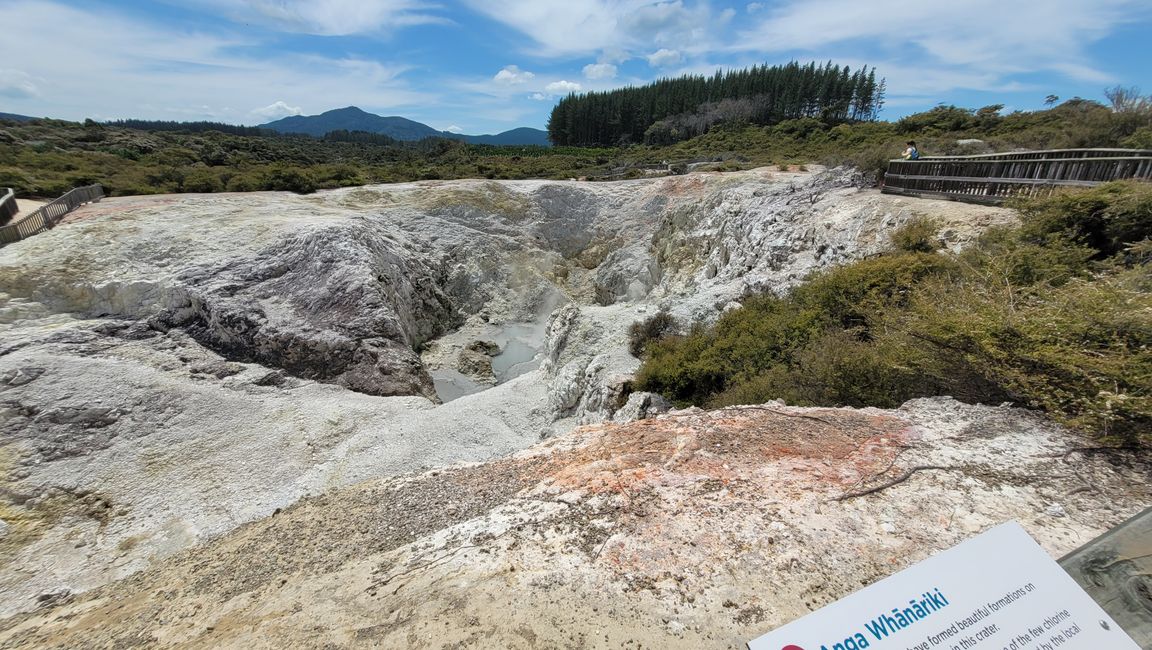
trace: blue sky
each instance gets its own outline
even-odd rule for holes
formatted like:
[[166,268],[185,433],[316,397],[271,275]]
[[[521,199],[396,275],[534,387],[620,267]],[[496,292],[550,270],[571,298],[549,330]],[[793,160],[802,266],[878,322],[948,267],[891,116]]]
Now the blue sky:
[[384,115],[402,115],[441,129],[480,134],[524,126],[543,128],[554,102],[569,91],[602,90],[683,74],[793,60],[874,66],[889,86],[884,117],[891,119],[943,103],[975,108],[998,102],[1022,111],[1041,107],[1048,94],[1103,100],[1103,89],[1116,85],[1136,86],[1152,93],[1152,1],[1139,0],[763,0],[755,2],[607,0],[0,0],[0,111],[72,119],[146,118],[256,124],[293,114],[314,114],[351,104]]

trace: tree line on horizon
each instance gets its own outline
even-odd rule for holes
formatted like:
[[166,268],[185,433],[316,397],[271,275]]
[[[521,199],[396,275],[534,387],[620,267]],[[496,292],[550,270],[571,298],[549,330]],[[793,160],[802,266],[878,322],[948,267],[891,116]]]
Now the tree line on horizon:
[[[119,119],[106,121],[99,124],[115,127],[126,128],[154,132],[176,132],[203,133],[213,131],[232,135],[269,137],[278,135],[274,130],[258,127],[250,127],[210,121],[194,121],[186,122],[165,120]],[[86,124],[93,121],[86,120]]]
[[[648,176],[651,166],[672,160],[672,170],[684,171],[689,163],[702,163],[719,172],[765,166],[787,169],[812,162],[830,166],[849,164],[878,177],[911,137],[930,155],[961,155],[1020,149],[1115,147],[1152,150],[1152,97],[1135,88],[1115,87],[1103,92],[1109,103],[1076,97],[1042,110],[1005,113],[999,103],[976,109],[942,105],[892,121],[861,119],[835,123],[819,117],[801,117],[763,126],[741,119],[714,124],[698,137],[665,145],[631,145],[597,148],[576,146],[552,147],[478,145],[442,138],[400,143],[385,135],[351,131],[332,131],[322,139],[301,135],[227,133],[209,122],[192,129],[180,122],[125,121],[125,125],[43,119],[22,121],[0,120],[0,187],[12,187],[19,197],[57,197],[73,187],[101,183],[110,195],[188,192],[275,190],[307,191],[365,184],[453,178],[519,179],[534,178],[607,180]],[[844,119],[831,110],[823,115]]]
[[714,124],[741,121],[756,125],[772,125],[786,120],[813,117],[831,124],[875,120],[883,104],[885,81],[877,80],[875,69],[865,66],[855,71],[830,61],[822,65],[791,62],[784,65],[762,65],[727,72],[717,71],[713,76],[693,75],[662,79],[643,86],[567,95],[552,109],[547,128],[549,137],[556,146],[616,146],[637,143],[665,145],[693,138],[707,132]]

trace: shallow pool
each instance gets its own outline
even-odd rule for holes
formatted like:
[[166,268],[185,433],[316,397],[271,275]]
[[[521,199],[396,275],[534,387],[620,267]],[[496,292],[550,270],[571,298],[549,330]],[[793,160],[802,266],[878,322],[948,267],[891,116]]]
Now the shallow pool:
[[[474,339],[496,342],[502,352],[491,359],[496,386],[538,368],[543,358],[543,345],[547,322],[543,320],[539,322],[494,324],[487,325]],[[446,402],[491,388],[493,384],[478,382],[453,368],[443,368],[430,371],[438,395],[442,401]]]

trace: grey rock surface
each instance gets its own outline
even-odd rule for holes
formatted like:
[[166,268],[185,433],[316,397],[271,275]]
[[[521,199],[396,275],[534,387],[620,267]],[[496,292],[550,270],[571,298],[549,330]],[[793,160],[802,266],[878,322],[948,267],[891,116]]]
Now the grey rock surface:
[[626,403],[613,413],[612,422],[622,424],[650,418],[667,412],[672,409],[672,405],[663,396],[653,393],[640,391],[629,394]]
[[[38,594],[90,590],[314,495],[368,479],[505,455],[580,425],[650,415],[661,407],[629,395],[628,382],[640,362],[627,352],[627,327],[663,307],[685,321],[714,319],[752,288],[783,290],[814,269],[880,251],[890,230],[926,209],[944,219],[950,245],[961,245],[986,225],[1013,220],[1010,210],[893,198],[857,188],[851,171],[793,174],[758,171],[610,183],[456,181],[350,188],[305,197],[274,193],[132,197],[85,206],[50,231],[0,250],[0,517],[9,526],[0,541],[0,615],[35,607]],[[470,380],[457,369],[461,352],[478,356],[466,370],[496,382]],[[434,389],[446,375],[458,390],[442,405]],[[499,353],[468,348],[477,340],[497,342]]]

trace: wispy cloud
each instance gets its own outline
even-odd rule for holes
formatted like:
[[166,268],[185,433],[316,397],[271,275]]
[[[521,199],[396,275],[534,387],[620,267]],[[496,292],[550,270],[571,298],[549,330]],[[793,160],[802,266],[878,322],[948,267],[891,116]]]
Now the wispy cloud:
[[20,63],[21,73],[14,81],[37,79],[33,87],[24,89],[55,105],[59,116],[108,118],[131,117],[210,119],[249,123],[259,119],[261,111],[282,104],[309,113],[329,109],[333,101],[373,108],[403,108],[435,102],[435,98],[410,86],[402,76],[411,66],[348,57],[336,58],[315,55],[247,56],[237,53],[256,49],[261,43],[233,32],[198,33],[171,26],[153,24],[103,9],[98,13],[44,1],[31,1],[5,6],[5,19],[16,25],[53,25],[54,46],[43,48],[43,36],[37,30],[8,30],[0,43],[0,60]]
[[20,70],[6,69],[0,68],[0,96],[12,98],[32,98],[41,96],[40,89],[34,81],[32,76]]
[[992,73],[998,75],[1044,70],[1059,70],[1082,80],[1101,81],[1107,76],[1092,66],[1084,53],[1087,46],[1126,22],[1149,14],[1149,5],[1143,0],[1099,0],[1088,4],[1079,0],[954,0],[950,2],[925,2],[917,0],[880,0],[863,4],[855,0],[790,0],[771,8],[760,6],[753,16],[759,21],[739,33],[730,49],[748,51],[826,53],[874,43],[882,58],[897,61],[925,61],[929,64],[962,67],[970,74]]
[[293,32],[333,36],[370,33],[414,25],[447,22],[446,18],[436,12],[437,5],[415,0],[190,0],[194,4],[211,7],[228,15],[239,21],[254,22],[270,28]]
[[715,34],[713,25],[731,13],[713,11],[711,3],[704,1],[689,5],[682,1],[656,2],[649,0],[505,0],[497,4],[486,0],[464,0],[473,10],[522,33],[537,45],[528,49],[538,56],[557,57],[607,52],[613,60],[620,60],[621,53],[649,48],[653,45],[693,50],[707,50]]
[[302,109],[296,105],[296,107],[290,106],[284,101],[277,101],[272,104],[250,111],[253,116],[263,121],[271,121],[291,116],[302,115]]
[[522,70],[515,65],[506,66],[494,75],[493,80],[497,83],[505,85],[518,85],[527,83],[535,78],[535,74],[528,71]]
[[582,90],[581,84],[574,82],[570,82],[566,80],[562,80],[548,84],[545,88],[545,91],[552,94],[566,94]]
[[606,80],[615,78],[618,70],[616,65],[605,63],[597,63],[584,66],[583,71],[584,76],[590,80]]
[[646,58],[650,66],[655,67],[664,67],[679,64],[682,60],[682,54],[677,50],[662,48],[646,56]]

